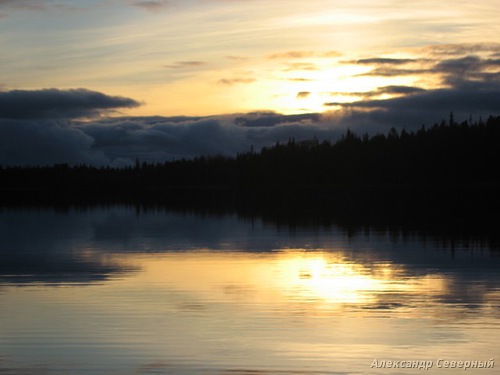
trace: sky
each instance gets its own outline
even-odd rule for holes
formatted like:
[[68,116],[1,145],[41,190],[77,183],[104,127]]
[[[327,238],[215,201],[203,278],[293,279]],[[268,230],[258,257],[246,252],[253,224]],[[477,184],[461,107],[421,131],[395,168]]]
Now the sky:
[[293,137],[297,139],[320,138],[334,141],[347,129],[371,133],[384,132],[393,127],[410,130],[448,118],[451,111],[460,120],[500,114],[500,25],[497,14],[498,0],[461,1],[329,0],[162,0],[0,0],[0,165],[69,164],[128,165],[138,158],[145,161],[162,161],[207,154],[234,155],[251,147],[259,148]]

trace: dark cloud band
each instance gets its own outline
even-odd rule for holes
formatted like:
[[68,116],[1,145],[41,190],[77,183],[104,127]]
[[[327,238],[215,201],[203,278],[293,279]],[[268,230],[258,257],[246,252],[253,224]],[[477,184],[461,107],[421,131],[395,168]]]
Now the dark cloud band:
[[17,90],[5,92],[0,92],[0,118],[13,119],[67,119],[85,117],[93,117],[120,108],[129,108],[136,107],[140,105],[137,101],[129,98],[113,96],[109,96],[102,93],[83,89],[64,90],[52,89],[46,89],[33,91],[21,90]]

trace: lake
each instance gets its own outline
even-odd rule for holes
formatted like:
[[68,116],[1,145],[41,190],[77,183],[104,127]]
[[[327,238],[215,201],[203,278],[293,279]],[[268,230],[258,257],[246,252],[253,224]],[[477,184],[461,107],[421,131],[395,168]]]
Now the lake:
[[426,372],[440,374],[464,373],[488,375],[498,373],[497,356],[500,331],[500,250],[482,236],[459,240],[445,234],[431,235],[417,231],[401,231],[366,225],[354,231],[336,223],[293,225],[235,213],[212,214],[118,205],[59,209],[49,208],[3,208],[0,212],[0,374],[182,374],[225,375],[318,374],[410,374]]

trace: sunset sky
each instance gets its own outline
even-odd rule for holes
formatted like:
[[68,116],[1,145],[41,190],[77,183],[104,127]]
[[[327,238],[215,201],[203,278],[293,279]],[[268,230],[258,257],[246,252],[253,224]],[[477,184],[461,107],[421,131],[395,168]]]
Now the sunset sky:
[[[330,0],[182,0],[149,1],[119,0],[0,0],[0,136],[0,164],[77,162],[125,164],[137,156],[152,161],[217,152],[232,154],[251,145],[261,146],[292,136],[300,138],[315,136],[332,139],[348,127],[362,131],[382,131],[393,126],[410,128],[439,121],[453,111],[459,119],[500,114],[500,26],[497,0],[462,1]],[[14,148],[13,141],[22,149]]]

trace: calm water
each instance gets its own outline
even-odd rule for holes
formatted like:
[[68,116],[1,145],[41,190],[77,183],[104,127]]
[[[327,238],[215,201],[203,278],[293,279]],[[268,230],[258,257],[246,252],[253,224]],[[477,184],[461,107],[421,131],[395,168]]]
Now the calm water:
[[[351,236],[338,227],[288,229],[257,220],[243,220],[234,215],[215,217],[163,212],[139,212],[127,206],[66,211],[18,209],[0,211],[0,374],[196,374],[247,375],[282,374],[398,374],[429,373],[450,374],[465,371],[443,367],[440,361],[486,361],[497,358],[500,329],[500,253],[477,242],[450,246],[414,235],[401,236],[371,230]],[[429,361],[434,366],[430,370],[380,367],[381,362],[388,361]],[[466,370],[473,374],[497,374],[500,366],[495,363],[495,368]]]

